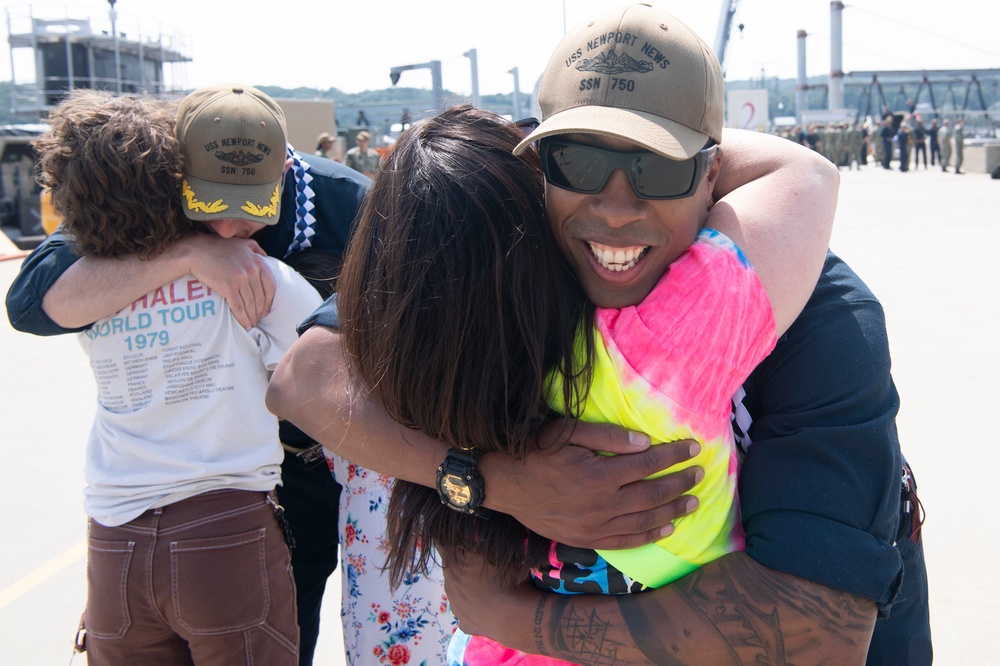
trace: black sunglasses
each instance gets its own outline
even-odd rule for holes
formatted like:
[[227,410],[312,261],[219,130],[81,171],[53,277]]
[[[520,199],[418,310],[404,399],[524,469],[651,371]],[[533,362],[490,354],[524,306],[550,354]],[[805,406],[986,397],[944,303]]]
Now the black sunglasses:
[[515,120],[514,124],[522,133],[526,137],[539,126],[540,122],[536,117],[528,117],[519,120]]
[[646,150],[632,151],[617,151],[555,137],[547,137],[540,140],[540,152],[546,181],[557,187],[578,193],[593,194],[602,191],[614,169],[619,168],[626,174],[634,192],[639,198],[659,200],[685,198],[694,193],[714,155],[716,144],[708,146],[691,158],[684,160],[674,160]]

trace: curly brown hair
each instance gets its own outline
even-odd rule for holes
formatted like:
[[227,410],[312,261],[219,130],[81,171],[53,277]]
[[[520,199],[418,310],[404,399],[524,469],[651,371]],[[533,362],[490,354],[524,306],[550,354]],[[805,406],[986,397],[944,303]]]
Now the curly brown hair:
[[146,95],[117,96],[103,91],[79,89],[71,93],[49,113],[50,129],[33,144],[40,157],[35,171],[39,184],[51,190],[53,206],[63,216],[62,229],[82,254],[109,257],[133,254],[145,259],[159,254],[171,243],[200,229],[199,224],[184,217],[181,206],[180,184],[183,172],[183,156],[174,132],[174,104]]

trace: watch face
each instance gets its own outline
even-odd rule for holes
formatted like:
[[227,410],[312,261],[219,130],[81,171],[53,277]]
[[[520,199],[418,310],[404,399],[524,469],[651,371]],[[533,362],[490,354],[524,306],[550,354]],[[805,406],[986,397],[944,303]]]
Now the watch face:
[[452,474],[444,474],[441,479],[440,486],[441,491],[448,496],[449,502],[453,505],[459,507],[466,507],[471,501],[473,493],[462,477]]

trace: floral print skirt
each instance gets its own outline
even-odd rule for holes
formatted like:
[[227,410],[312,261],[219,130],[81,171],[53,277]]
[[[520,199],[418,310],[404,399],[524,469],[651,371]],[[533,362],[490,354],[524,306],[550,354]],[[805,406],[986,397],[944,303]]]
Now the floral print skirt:
[[341,613],[347,661],[353,666],[384,664],[391,666],[434,666],[445,664],[448,645],[457,623],[449,609],[440,570],[432,570],[429,575],[410,574],[395,593],[391,593],[387,576],[382,571],[388,546],[385,539],[385,517],[392,478],[355,465],[336,455],[326,452],[331,459],[334,477],[343,487],[340,500],[339,525],[341,552],[342,599]]

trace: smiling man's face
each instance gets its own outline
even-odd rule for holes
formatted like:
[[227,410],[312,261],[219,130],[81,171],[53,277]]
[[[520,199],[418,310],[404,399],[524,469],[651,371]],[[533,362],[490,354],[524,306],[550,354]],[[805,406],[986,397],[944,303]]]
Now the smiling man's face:
[[[546,204],[550,225],[560,247],[576,272],[590,300],[599,307],[620,308],[639,303],[648,295],[669,265],[689,247],[704,224],[711,201],[712,188],[718,173],[721,151],[692,195],[684,198],[663,200],[641,199],[635,193],[624,171],[615,169],[600,192],[589,194],[578,193],[546,183]],[[593,135],[568,135],[567,139],[615,150],[642,150],[638,146],[621,140]]]

